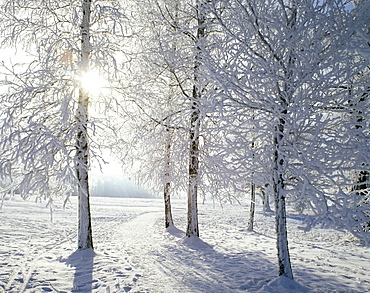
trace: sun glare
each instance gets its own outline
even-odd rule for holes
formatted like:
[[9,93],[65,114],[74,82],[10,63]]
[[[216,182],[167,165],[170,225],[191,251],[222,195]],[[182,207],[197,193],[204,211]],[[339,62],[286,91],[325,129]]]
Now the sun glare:
[[94,71],[90,71],[82,74],[80,78],[81,86],[85,91],[91,95],[96,96],[98,96],[101,92],[104,85],[104,79],[100,76],[98,72]]

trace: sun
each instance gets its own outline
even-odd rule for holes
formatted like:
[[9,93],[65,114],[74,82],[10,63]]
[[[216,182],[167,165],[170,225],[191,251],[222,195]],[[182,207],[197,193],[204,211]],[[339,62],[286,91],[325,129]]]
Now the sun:
[[85,72],[81,74],[80,79],[80,85],[82,89],[90,95],[93,96],[99,96],[104,86],[104,78],[100,76],[98,72],[93,70],[91,71]]

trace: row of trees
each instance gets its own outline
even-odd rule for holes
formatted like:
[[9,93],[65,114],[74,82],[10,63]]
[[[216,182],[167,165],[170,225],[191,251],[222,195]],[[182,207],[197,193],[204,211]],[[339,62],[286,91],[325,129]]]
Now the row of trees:
[[[357,237],[368,243],[369,163],[369,1],[237,0],[215,0],[81,1],[3,1],[1,12],[2,46],[20,48],[28,52],[27,61],[16,64],[2,63],[3,86],[8,90],[1,94],[1,140],[0,167],[4,194],[17,188],[24,197],[32,195],[49,199],[50,205],[57,194],[65,195],[78,188],[79,197],[79,219],[78,248],[93,248],[89,202],[88,171],[91,157],[99,159],[99,149],[111,149],[131,173],[154,190],[164,193],[166,227],[173,225],[170,198],[172,194],[187,192],[188,202],[187,236],[199,236],[197,201],[209,195],[222,199],[238,200],[250,192],[252,209],[248,228],[252,229],[256,189],[261,190],[265,210],[269,209],[269,197],[273,196],[275,204],[279,274],[293,279],[289,257],[286,221],[286,200],[300,212],[309,215],[308,228],[319,222],[330,222],[338,227],[347,229]],[[95,70],[106,82],[99,95],[82,84],[84,75]]]
[[[149,173],[154,186],[165,189],[167,195],[169,185],[174,184],[173,192],[182,188],[188,192],[189,208],[187,235],[199,235],[198,227],[191,224],[196,222],[196,203],[191,195],[198,191],[218,197],[237,198],[250,192],[253,208],[256,187],[260,188],[265,198],[270,191],[274,197],[279,260],[279,274],[292,278],[286,231],[286,198],[302,213],[309,214],[307,229],[317,223],[333,224],[337,227],[345,228],[358,237],[368,242],[369,135],[368,112],[369,70],[368,1],[353,3],[346,1],[329,2],[305,1],[202,1],[173,3],[169,1],[150,1],[138,9],[140,15],[144,11],[143,19],[151,21],[152,26],[141,44],[145,50],[139,64],[147,64],[144,74],[140,69],[137,76],[147,76],[153,83],[154,92],[147,88],[143,96],[152,110],[145,109],[138,136],[146,148],[140,157],[143,161],[138,171],[140,177]],[[146,141],[153,141],[153,136],[158,140],[153,148],[147,149]],[[181,149],[190,156],[187,161],[177,153]],[[187,168],[189,162],[188,178],[177,171]],[[149,172],[148,161],[154,167]],[[158,104],[158,96],[164,104]]]

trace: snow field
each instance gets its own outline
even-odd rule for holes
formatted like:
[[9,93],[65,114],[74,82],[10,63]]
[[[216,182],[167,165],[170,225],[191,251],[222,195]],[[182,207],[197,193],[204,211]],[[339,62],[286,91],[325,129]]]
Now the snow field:
[[248,206],[216,205],[209,203],[199,205],[200,239],[185,237],[186,204],[185,200],[173,200],[173,212],[176,228],[164,229],[162,199],[91,198],[93,223],[94,250],[76,251],[76,198],[73,197],[65,210],[56,204],[51,223],[49,209],[43,205],[14,198],[6,201],[0,216],[0,292],[150,292],[154,293],[191,292],[370,292],[370,281],[366,272],[370,271],[369,250],[343,232],[330,229],[315,229],[306,233],[298,228],[303,224],[298,216],[288,216],[289,243],[295,283],[283,278],[277,278],[277,267],[276,246],[273,215],[256,214],[255,232],[248,232],[246,228],[248,212]]

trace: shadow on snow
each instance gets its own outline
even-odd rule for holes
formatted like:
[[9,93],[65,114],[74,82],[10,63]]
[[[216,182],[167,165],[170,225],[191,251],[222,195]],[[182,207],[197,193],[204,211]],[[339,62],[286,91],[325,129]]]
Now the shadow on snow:
[[72,292],[92,292],[93,274],[94,261],[94,257],[96,256],[95,252],[91,249],[87,249],[83,250],[77,250],[68,257],[65,261],[66,264],[70,266],[75,268],[74,278],[73,283],[73,288]]
[[[161,262],[160,265],[164,271],[168,271],[181,286],[186,286],[189,292],[223,292],[262,292],[266,293],[271,292],[300,293],[309,292],[310,281],[318,280],[323,278],[318,271],[314,273],[314,269],[307,271],[307,268],[294,268],[293,273],[298,276],[297,282],[281,276],[277,277],[277,264],[270,261],[263,251],[255,252],[254,251],[235,253],[235,249],[230,249],[230,253],[216,251],[215,246],[210,245],[198,237],[186,237],[183,231],[174,227],[167,228],[167,237],[175,238],[172,244],[168,244],[166,248],[168,253],[167,258],[172,260],[172,263],[177,263],[176,267],[171,266],[171,263]],[[344,284],[340,285],[336,279],[331,278],[327,278],[327,282],[333,286],[333,289],[337,288],[348,289]],[[249,231],[248,234],[242,234],[253,237]],[[305,287],[300,286],[301,280]]]
[[[219,292],[255,292],[262,287],[275,278],[275,265],[266,258],[262,252],[257,253],[253,252],[243,253],[222,253],[215,250],[213,246],[209,244],[197,237],[186,237],[184,232],[174,227],[167,228],[168,237],[178,238],[171,242],[167,246],[167,259],[171,259],[171,263],[162,262],[159,264],[163,270],[168,272],[179,283],[180,287],[186,286],[189,292]],[[170,264],[177,263],[175,267]]]

